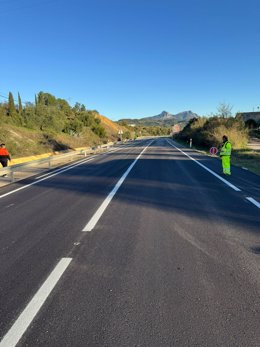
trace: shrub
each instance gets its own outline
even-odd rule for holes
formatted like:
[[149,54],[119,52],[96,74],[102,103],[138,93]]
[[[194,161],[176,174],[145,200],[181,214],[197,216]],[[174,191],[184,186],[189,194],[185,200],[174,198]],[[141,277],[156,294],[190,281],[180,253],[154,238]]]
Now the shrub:
[[191,120],[183,130],[176,137],[187,142],[191,137],[194,144],[200,147],[204,147],[219,146],[222,142],[222,136],[227,135],[232,144],[233,148],[245,148],[248,141],[248,132],[241,120],[234,118],[225,118],[216,116],[211,118],[203,118],[195,119]]

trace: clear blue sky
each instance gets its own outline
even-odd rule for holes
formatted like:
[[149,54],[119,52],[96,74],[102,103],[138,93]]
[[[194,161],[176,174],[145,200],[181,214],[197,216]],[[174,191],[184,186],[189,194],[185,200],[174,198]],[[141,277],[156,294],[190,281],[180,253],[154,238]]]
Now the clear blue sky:
[[19,90],[23,101],[34,101],[34,95],[41,90],[68,100],[71,105],[78,101],[114,120],[129,117],[142,117],[155,115],[164,110],[174,113],[186,110],[191,110],[201,115],[208,115],[215,112],[219,103],[224,102],[233,105],[233,112],[242,111],[251,111],[260,105],[260,0],[79,0],[0,0],[1,57],[0,94],[5,96],[11,90],[15,96]]

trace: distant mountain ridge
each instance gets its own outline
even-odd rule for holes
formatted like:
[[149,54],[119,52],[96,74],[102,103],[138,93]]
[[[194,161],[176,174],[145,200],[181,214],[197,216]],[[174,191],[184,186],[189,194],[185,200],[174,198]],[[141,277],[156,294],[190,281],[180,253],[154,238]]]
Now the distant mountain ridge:
[[160,114],[150,117],[146,117],[138,119],[122,119],[118,121],[120,122],[125,122],[129,125],[133,125],[154,126],[169,126],[180,123],[186,123],[191,119],[200,117],[197,114],[189,110],[190,111],[184,111],[179,113],[175,115],[170,113],[166,111],[162,111]]

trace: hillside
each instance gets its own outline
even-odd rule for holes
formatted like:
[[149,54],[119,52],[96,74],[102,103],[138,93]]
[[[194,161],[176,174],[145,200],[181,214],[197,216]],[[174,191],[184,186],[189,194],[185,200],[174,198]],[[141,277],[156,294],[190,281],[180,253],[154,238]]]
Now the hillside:
[[44,92],[40,92],[35,96],[35,103],[23,103],[18,94],[18,104],[15,103],[15,99],[10,91],[8,100],[0,104],[0,141],[5,143],[12,157],[16,158],[60,151],[65,150],[72,150],[79,147],[87,147],[117,141],[119,137],[118,131],[123,130],[122,139],[133,139],[139,136],[157,136],[170,134],[170,128],[164,125],[171,125],[175,122],[185,120],[195,115],[189,111],[174,116],[164,111],[159,115],[138,120],[137,127],[130,126],[126,123],[114,122],[94,110],[87,109],[85,105],[77,102],[73,107],[65,99],[57,98],[52,94]]
[[199,116],[191,111],[184,111],[179,113],[175,115],[170,113],[166,111],[164,111],[157,115],[150,117],[146,117],[138,119],[122,119],[118,122],[122,124],[126,123],[130,125],[141,126],[171,126],[175,124],[182,123],[186,124],[190,120],[194,118],[198,118]]
[[[28,156],[65,150],[72,150],[78,147],[84,147],[93,146],[117,140],[118,136],[119,125],[113,122],[104,116],[100,115],[96,110],[87,110],[83,104],[77,103],[72,108],[66,100],[57,98],[49,93],[40,92],[35,98],[35,103],[26,103],[24,107],[20,99],[18,106],[15,103],[11,92],[9,95],[8,102],[0,103],[0,141],[5,143],[13,158]],[[124,127],[120,127],[124,131],[128,131]]]
[[[85,147],[97,145],[104,143],[99,137],[88,128],[83,129],[83,130],[79,136],[73,136],[63,133],[58,134],[20,127],[8,124],[1,124],[0,129],[0,136],[1,142],[5,142],[7,147],[13,158],[28,156],[46,153],[51,153],[66,150],[72,150],[79,147]],[[115,141],[117,138],[117,132],[114,131],[114,128],[110,128],[107,124],[103,124],[108,133],[106,142]]]
[[[97,113],[96,118],[100,119],[101,123],[101,124],[104,128],[108,137],[116,140],[118,137],[118,132],[121,128],[122,130],[122,126],[114,122],[108,118],[102,115],[98,114]],[[125,130],[124,128],[123,126],[123,130]]]

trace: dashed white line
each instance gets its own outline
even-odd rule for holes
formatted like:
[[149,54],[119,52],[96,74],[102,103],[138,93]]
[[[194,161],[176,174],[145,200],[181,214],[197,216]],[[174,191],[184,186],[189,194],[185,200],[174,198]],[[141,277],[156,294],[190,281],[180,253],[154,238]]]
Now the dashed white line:
[[208,168],[204,165],[199,162],[183,151],[179,148],[174,145],[169,141],[167,139],[167,141],[170,145],[178,150],[189,158],[195,162],[200,166],[209,172],[228,186],[236,191],[241,191],[240,189],[223,178],[210,169]]
[[62,258],[53,270],[46,280],[33,297],[32,299],[17,319],[13,325],[4,337],[0,343],[0,347],[14,347],[19,341],[29,326],[40,309],[55,286],[71,262],[72,258]]
[[83,229],[82,231],[85,232],[91,231],[95,226],[111,201],[119,188],[122,184],[127,176],[138,160],[146,149],[150,146],[153,141],[146,146],[134,161],[129,167],[117,183],[113,189],[106,198],[95,213],[90,220]]

